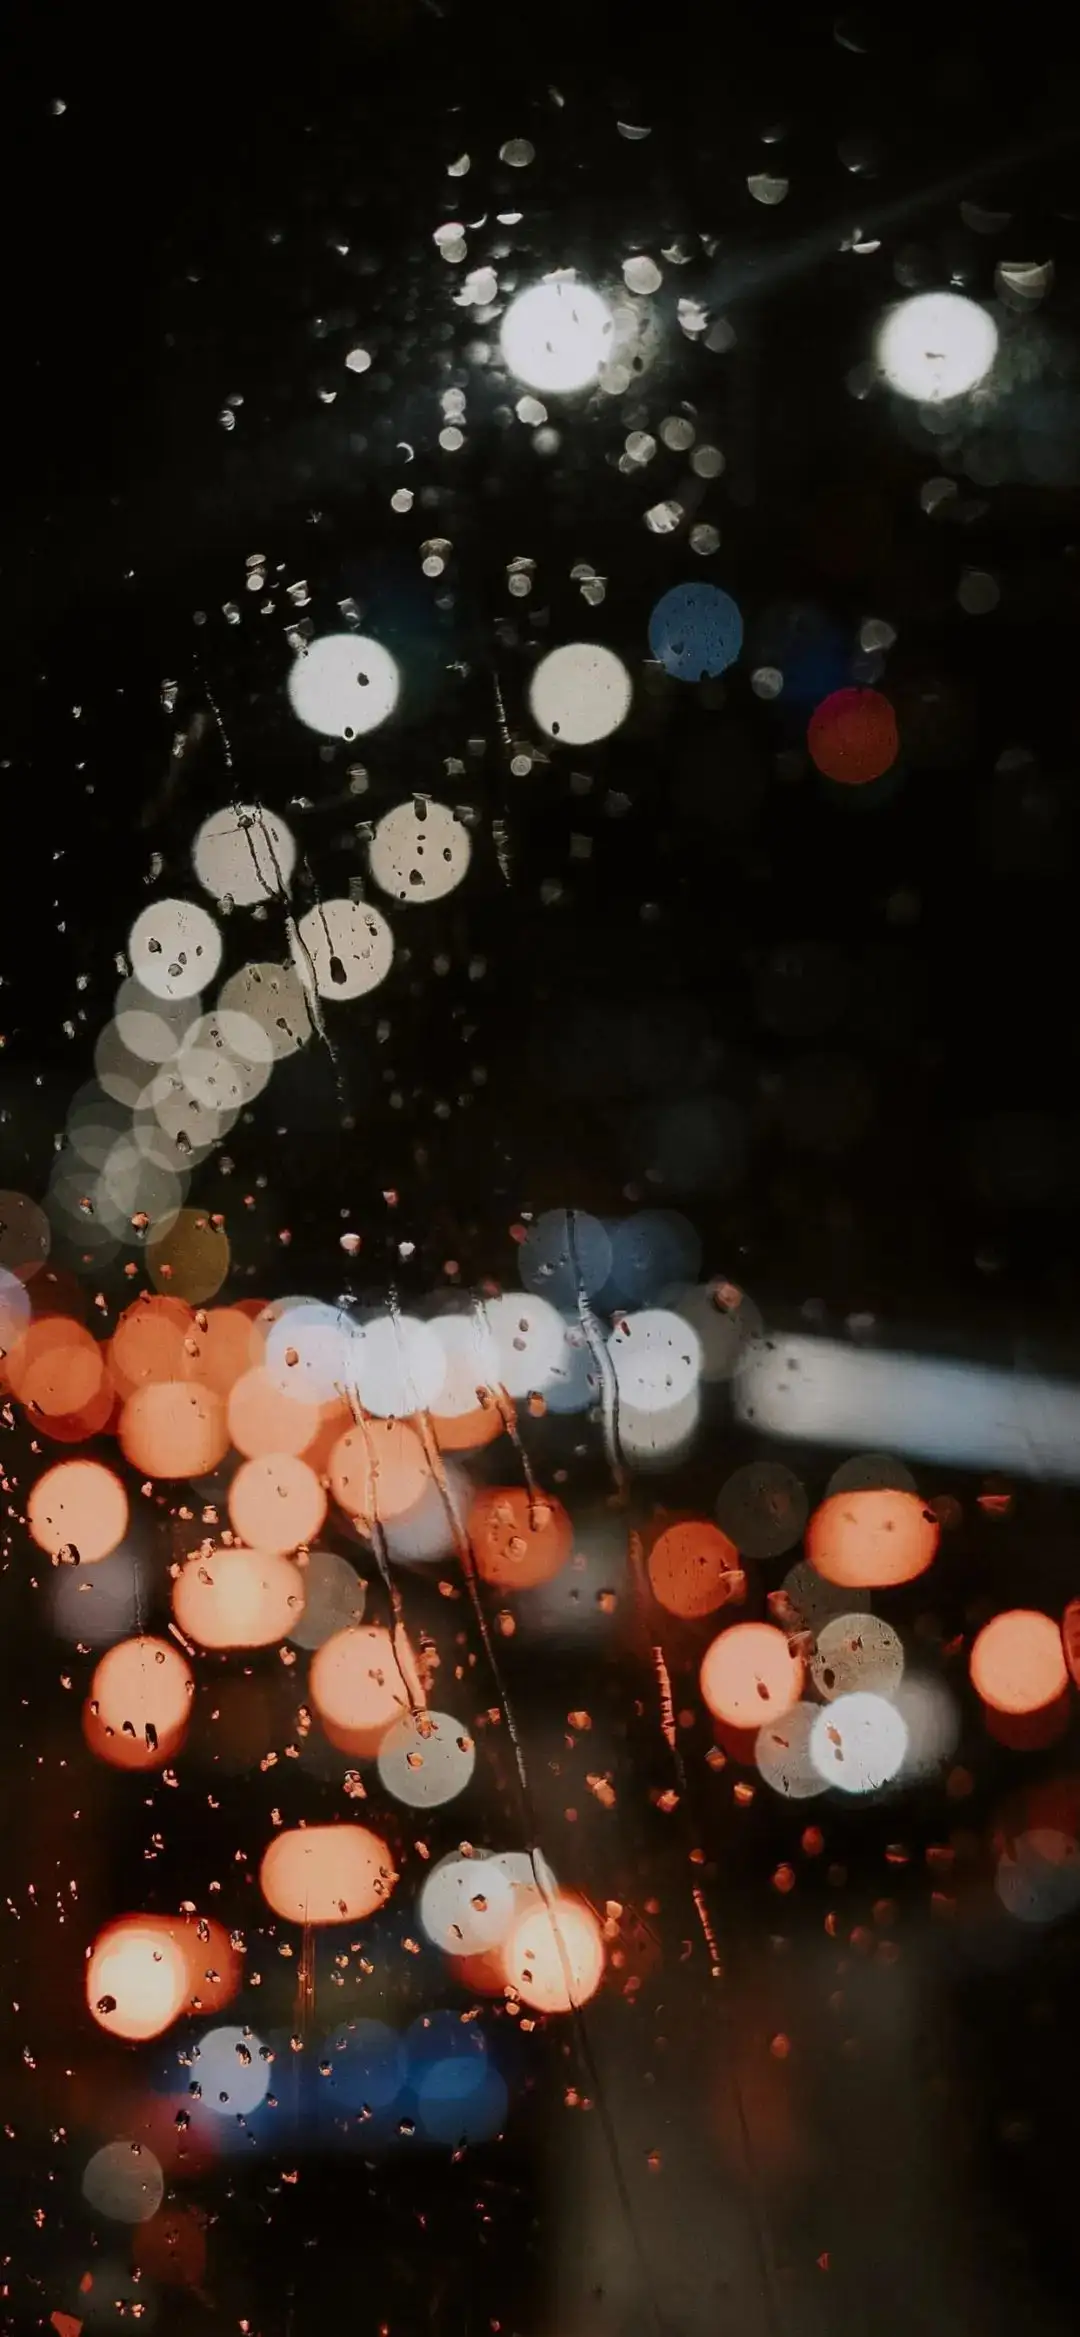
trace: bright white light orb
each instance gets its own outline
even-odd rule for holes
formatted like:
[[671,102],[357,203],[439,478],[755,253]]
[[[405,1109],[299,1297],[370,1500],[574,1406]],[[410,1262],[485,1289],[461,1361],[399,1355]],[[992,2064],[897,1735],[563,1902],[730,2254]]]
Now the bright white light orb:
[[573,392],[594,382],[612,348],[614,321],[610,307],[593,288],[570,280],[545,281],[527,289],[511,301],[504,315],[500,336],[502,355],[508,371],[528,387],[549,392]]
[[810,1739],[818,1714],[814,1706],[801,1701],[789,1711],[760,1729],[755,1740],[755,1760],[761,1778],[775,1793],[789,1800],[812,1799],[824,1790],[823,1780],[813,1762]]
[[293,711],[306,726],[322,734],[350,741],[379,727],[394,711],[400,691],[399,668],[388,650],[367,636],[344,633],[320,636],[298,654],[288,678],[288,692]]
[[565,1346],[565,1329],[561,1316],[545,1299],[525,1294],[505,1294],[486,1301],[481,1311],[490,1355],[485,1377],[489,1383],[500,1385],[515,1399],[545,1388],[554,1373]]
[[376,989],[388,974],[394,953],[393,935],[385,919],[371,906],[342,897],[321,903],[302,918],[297,929],[304,965],[311,968],[319,995],[328,999],[348,1001]]
[[375,1318],[363,1326],[350,1349],[351,1386],[364,1409],[380,1418],[405,1418],[434,1405],[442,1387],[446,1371],[445,1353],[430,1327],[416,1319],[395,1313]]
[[461,883],[468,870],[472,847],[467,829],[446,804],[419,797],[397,805],[378,822],[368,853],[371,875],[382,891],[404,904],[424,904],[445,897]]
[[419,1899],[419,1919],[428,1939],[445,1953],[460,1956],[482,1954],[498,1946],[509,1932],[518,1909],[512,1879],[491,1857],[450,1855],[427,1875]]
[[261,901],[285,894],[295,865],[296,846],[288,827],[276,815],[257,805],[227,805],[211,815],[200,828],[193,844],[193,864],[199,883],[218,900],[231,900],[235,906],[252,906]]
[[564,745],[593,744],[613,734],[625,720],[631,704],[632,683],[624,662],[612,651],[591,641],[562,644],[539,661],[531,680],[529,694],[531,712],[539,728]]
[[475,1746],[466,1724],[449,1714],[427,1710],[415,1716],[408,1712],[390,1727],[380,1745],[376,1763],[383,1789],[408,1807],[424,1809],[442,1805],[457,1797],[469,1784],[475,1765]]
[[902,1767],[908,1744],[907,1728],[896,1706],[873,1692],[858,1692],[841,1696],[820,1710],[813,1724],[809,1741],[811,1758],[823,1783],[853,1794],[873,1793],[894,1778]]
[[282,1060],[299,1049],[310,1038],[313,1026],[304,988],[294,966],[269,962],[251,962],[229,978],[221,990],[218,1003],[220,1011],[236,1012],[257,1024],[266,1037],[275,1060]]
[[681,1316],[664,1308],[650,1308],[618,1319],[608,1342],[620,1398],[642,1413],[665,1412],[681,1405],[697,1391],[701,1375],[701,1348],[694,1328]]
[[876,347],[877,362],[889,385],[902,395],[921,403],[938,404],[966,393],[984,379],[993,364],[998,346],[998,329],[988,311],[972,300],[949,291],[916,296],[895,306],[880,327]]
[[157,998],[173,1001],[197,996],[215,977],[222,957],[222,940],[216,921],[200,905],[177,897],[155,902],[140,913],[130,930],[128,950],[133,972],[143,988]]

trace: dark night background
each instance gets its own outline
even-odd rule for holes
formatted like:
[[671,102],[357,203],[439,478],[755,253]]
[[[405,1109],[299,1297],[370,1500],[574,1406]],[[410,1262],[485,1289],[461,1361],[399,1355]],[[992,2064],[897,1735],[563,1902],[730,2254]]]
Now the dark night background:
[[[388,988],[352,1006],[339,1034],[346,1097],[319,1049],[293,1056],[228,1140],[234,1186],[211,1158],[193,1191],[209,1207],[254,1194],[235,1264],[260,1296],[341,1286],[340,1213],[363,1232],[366,1281],[421,1295],[455,1258],[465,1283],[516,1282],[514,1228],[528,1210],[677,1208],[699,1229],[703,1269],[745,1286],[771,1326],[844,1331],[863,1315],[915,1350],[1068,1373],[1078,1366],[1080,1154],[1075,997],[1080,519],[1080,112],[1048,11],[1029,7],[998,42],[984,13],[944,7],[866,12],[500,8],[451,0],[318,0],[278,18],[239,2],[227,11],[8,13],[0,138],[5,228],[0,1184],[36,1193],[116,987],[115,955],[155,881],[184,891],[191,833],[235,781],[291,820],[321,890],[339,895],[363,866],[357,826],[419,786],[473,808],[468,884],[416,917]],[[692,1792],[671,1819],[647,1651],[627,1628],[614,1652],[550,1625],[507,1650],[557,1867],[598,1898],[663,1906],[663,1964],[636,2007],[606,1995],[577,2034],[515,2039],[507,2137],[464,2158],[398,2152],[368,2170],[305,2143],[298,2161],[229,2159],[194,2186],[213,2227],[202,2291],[161,2289],[161,2330],[517,2332],[519,2337],[782,2332],[1065,2330],[1075,2289],[1076,1920],[1003,1943],[987,1846],[1021,1785],[1072,1790],[1077,1736],[1019,1768],[965,1706],[962,1800],[935,1780],[896,1806],[736,1805],[695,1749]],[[81,2018],[81,1940],[145,1886],[141,1794],[89,1769],[16,1527],[3,1580],[0,2095],[13,2132],[0,2202],[0,2327],[46,2328],[87,2248],[60,2071],[76,2067],[85,2158],[110,2056]],[[474,327],[432,238],[454,216],[509,287],[558,264],[618,282],[624,257],[687,242],[652,304],[658,355],[639,386],[553,417],[562,441],[539,456],[499,380],[468,363]],[[535,645],[595,636],[640,670],[653,601],[687,575],[722,582],[744,610],[747,652],[723,682],[687,688],[647,673],[625,732],[513,773],[507,744],[529,739],[526,682]],[[945,451],[897,401],[852,392],[887,301],[941,283],[991,299],[999,261],[1054,262],[1047,300],[1010,318],[1017,352],[1010,397]],[[896,1622],[944,1649],[999,1605],[1077,1593],[1075,1493],[934,1470],[919,1485],[961,1505],[934,1578],[893,1602]],[[414,677],[409,717],[348,751],[298,728],[283,691],[292,580],[320,631],[352,595]],[[806,714],[841,679],[866,618],[894,628],[878,682],[898,709],[901,762],[867,790],[830,787],[805,754]],[[168,1834],[166,1893],[196,1897],[270,1790],[241,1770],[210,1824],[191,1804]],[[643,521],[692,474],[663,443],[643,474],[619,470],[625,437],[684,409],[727,462],[671,536]],[[591,1807],[568,1829],[560,1761],[566,1712],[590,1703],[617,1750],[618,1836]],[[722,1479],[761,1449],[718,1400],[692,1458],[633,1499],[710,1511]],[[526,1430],[575,1514],[617,1533],[597,1437],[561,1443],[550,1420]],[[685,1899],[687,1851],[702,1845],[729,1977],[720,2006]],[[889,1972],[822,1929],[837,1903],[845,1937],[895,1898],[905,1959]],[[763,702],[748,677],[797,645],[811,674],[806,699]],[[680,298],[731,320],[734,345],[714,354],[679,329]],[[782,1898],[770,1878],[819,1819],[828,1847]],[[441,450],[439,391],[466,388],[465,447]],[[998,607],[969,616],[956,597],[967,568],[997,579]],[[509,1764],[493,1757],[490,1823],[518,1824]],[[682,1707],[701,1643],[676,1627],[668,1654]],[[56,1929],[54,1872],[72,1873],[85,1930]],[[817,1501],[836,1455],[783,1451]],[[244,581],[250,555],[265,555],[276,608],[264,620]],[[792,183],[775,210],[752,200],[747,175],[775,168]],[[607,2125],[562,2106],[601,2079]],[[570,573],[584,559],[608,584],[593,610]],[[453,546],[436,584],[419,567],[425,537]],[[712,558],[688,550],[691,519],[720,529]],[[603,2163],[614,2133],[625,2197],[611,2205]],[[536,562],[530,597],[507,595],[512,560]],[[446,1618],[428,1585],[409,1592],[433,1633]],[[929,513],[919,491],[945,473],[957,494]],[[498,159],[511,136],[536,145],[526,171]],[[266,1659],[267,1704],[292,1691]]]

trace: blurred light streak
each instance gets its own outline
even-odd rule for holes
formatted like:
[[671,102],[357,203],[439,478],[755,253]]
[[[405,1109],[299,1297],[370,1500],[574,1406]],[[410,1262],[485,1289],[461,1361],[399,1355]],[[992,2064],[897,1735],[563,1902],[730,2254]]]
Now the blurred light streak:
[[776,1335],[768,1346],[750,1357],[736,1384],[736,1415],[757,1430],[810,1443],[854,1447],[879,1441],[927,1460],[1080,1484],[1080,1386],[1034,1374],[890,1352],[875,1352],[801,1335]]

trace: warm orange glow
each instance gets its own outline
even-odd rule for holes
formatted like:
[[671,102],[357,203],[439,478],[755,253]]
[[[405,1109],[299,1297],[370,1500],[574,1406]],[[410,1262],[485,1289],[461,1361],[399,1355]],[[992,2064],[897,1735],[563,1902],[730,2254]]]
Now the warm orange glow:
[[373,1419],[353,1424],[338,1440],[330,1457],[329,1476],[334,1497],[345,1512],[364,1527],[374,1521],[395,1519],[405,1514],[422,1499],[431,1474],[420,1435],[409,1420]]
[[263,1335],[256,1329],[253,1317],[260,1309],[259,1302],[253,1302],[250,1313],[246,1301],[232,1306],[195,1311],[185,1347],[185,1368],[177,1375],[200,1382],[226,1401],[236,1382],[260,1361],[264,1345]]
[[361,1625],[340,1631],[325,1641],[312,1657],[308,1682],[309,1697],[331,1741],[359,1757],[375,1755],[389,1727],[409,1711],[426,1703],[414,1656],[403,1631],[392,1634],[380,1625]]
[[526,2004],[544,2013],[564,2013],[587,2002],[596,1992],[603,1974],[605,1954],[600,1924],[587,1906],[561,1893],[547,1903],[528,1912],[517,1922],[502,1952],[506,1981]]
[[344,1433],[353,1425],[354,1417],[351,1406],[343,1399],[323,1403],[319,1408],[319,1419],[314,1437],[303,1449],[302,1457],[320,1480],[328,1479],[333,1454]]
[[77,1414],[97,1400],[107,1379],[107,1369],[102,1350],[85,1327],[66,1316],[48,1315],[31,1322],[3,1360],[3,1373],[12,1392],[32,1416],[54,1417]]
[[228,1274],[231,1258],[230,1245],[223,1225],[217,1224],[201,1209],[181,1208],[168,1231],[146,1249],[147,1270],[157,1290],[185,1299],[193,1305],[202,1305],[216,1296]]
[[700,1681],[703,1700],[717,1721],[737,1729],[755,1729],[775,1720],[799,1701],[804,1683],[805,1666],[801,1655],[783,1632],[771,1624],[743,1623],[730,1627],[713,1640],[702,1659]]
[[90,1750],[111,1765],[129,1769],[150,1769],[161,1766],[178,1751],[186,1733],[194,1690],[194,1678],[181,1652],[169,1641],[150,1636],[120,1641],[103,1656],[95,1670],[84,1715],[84,1729]]
[[229,1515],[234,1531],[247,1543],[267,1550],[290,1551],[314,1541],[326,1517],[327,1497],[313,1470],[298,1456],[277,1451],[245,1461],[233,1479],[228,1494]]
[[191,1915],[169,1920],[169,1931],[184,1955],[187,1980],[187,2010],[208,2015],[218,2012],[228,2005],[239,1991],[243,1976],[242,1959],[223,1924],[213,1919]]
[[1059,1625],[1039,1611],[1018,1609],[997,1614],[978,1634],[971,1649],[969,1666],[972,1683],[981,1701],[993,1711],[1010,1717],[1041,1713],[1059,1699],[1067,1687],[1068,1677]]
[[196,1383],[179,1379],[141,1385],[123,1404],[118,1429],[118,1441],[130,1465],[148,1478],[189,1479],[208,1475],[223,1459],[229,1443],[225,1406],[213,1391]]
[[265,1851],[260,1871],[260,1885],[267,1903],[275,1913],[295,1923],[321,1925],[357,1920],[375,1912],[387,1900],[398,1878],[386,1843],[364,1827],[341,1824],[293,1829],[278,1836]]
[[197,2287],[202,2282],[206,2267],[207,2246],[203,2222],[195,2209],[166,2205],[134,2230],[131,2245],[133,2263],[142,2275],[169,2285]]
[[150,1916],[124,1916],[105,1928],[95,1942],[86,1969],[86,1998],[92,2016],[107,2033],[133,2041],[144,2041],[162,2033],[182,2012],[188,1995],[187,1961],[166,1919]]
[[109,1366],[116,1390],[125,1398],[146,1383],[180,1379],[184,1374],[187,1341],[195,1325],[194,1311],[180,1300],[144,1292],[120,1317],[109,1347]]
[[668,1612],[686,1619],[704,1616],[745,1595],[745,1577],[737,1548],[719,1528],[705,1520],[681,1520],[666,1527],[652,1544],[647,1561],[649,1579],[655,1598]]
[[940,1521],[918,1495],[893,1488],[833,1494],[818,1507],[808,1523],[805,1546],[808,1558],[822,1578],[846,1588],[888,1588],[917,1578],[933,1563],[940,1535]]
[[285,1639],[302,1615],[305,1597],[303,1572],[284,1554],[248,1548],[217,1549],[207,1556],[197,1554],[187,1561],[174,1584],[172,1601],[175,1620],[187,1639],[207,1649],[250,1648],[275,1644]]
[[33,1426],[38,1433],[54,1441],[71,1444],[78,1443],[105,1432],[112,1432],[116,1424],[117,1400],[108,1371],[104,1370],[97,1392],[77,1410],[60,1414],[35,1410],[32,1415]]
[[27,1505],[28,1526],[35,1542],[53,1558],[63,1556],[72,1562],[91,1563],[106,1557],[119,1545],[127,1529],[129,1513],[126,1490],[117,1475],[101,1463],[80,1459],[59,1462],[44,1472],[31,1489]]
[[468,1530],[478,1572],[486,1581],[508,1589],[528,1589],[552,1579],[569,1559],[573,1545],[573,1528],[566,1510],[554,1496],[530,1493],[525,1487],[499,1487],[480,1490],[469,1511]]
[[318,1403],[287,1394],[261,1364],[238,1377],[228,1397],[228,1425],[231,1442],[242,1455],[249,1458],[270,1454],[301,1455],[317,1436],[322,1411]]

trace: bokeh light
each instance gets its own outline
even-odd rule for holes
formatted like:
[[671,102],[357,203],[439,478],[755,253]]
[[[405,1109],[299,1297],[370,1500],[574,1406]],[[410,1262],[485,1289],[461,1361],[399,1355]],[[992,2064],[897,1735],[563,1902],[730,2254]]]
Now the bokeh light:
[[422,1500],[432,1475],[424,1444],[411,1420],[374,1418],[354,1424],[335,1442],[329,1458],[328,1471],[333,1496],[343,1510],[365,1530],[374,1522],[403,1517]]
[[472,844],[467,826],[448,806],[419,794],[383,815],[377,824],[369,848],[369,865],[372,877],[381,890],[402,904],[425,904],[445,897],[462,882],[468,871]]
[[807,1529],[805,1548],[813,1567],[826,1581],[846,1587],[887,1588],[915,1579],[929,1568],[936,1554],[940,1535],[939,1518],[915,1495],[892,1487],[875,1490],[845,1492],[829,1496],[814,1512]]
[[468,1533],[479,1574],[488,1582],[505,1589],[527,1590],[553,1578],[568,1561],[573,1547],[573,1527],[567,1511],[555,1497],[519,1486],[483,1488],[477,1493],[468,1516]]
[[128,937],[128,952],[134,975],[150,995],[170,1002],[196,997],[215,978],[222,957],[222,938],[215,920],[199,904],[178,898],[168,898],[149,905],[136,918]]
[[220,1397],[205,1386],[177,1379],[148,1382],[136,1388],[122,1406],[117,1433],[120,1446],[131,1466],[143,1476],[165,1479],[193,1479],[209,1475],[223,1459],[229,1443],[226,1409]]
[[614,317],[607,303],[591,286],[560,277],[529,287],[509,302],[501,322],[500,343],[504,363],[511,374],[528,388],[555,393],[581,390],[595,381],[613,346]]
[[768,1560],[783,1555],[799,1540],[805,1526],[809,1507],[805,1490],[796,1474],[784,1464],[772,1461],[758,1461],[745,1464],[726,1479],[717,1500],[716,1513],[720,1527],[744,1556],[757,1560]]
[[240,1013],[263,1033],[275,1061],[286,1059],[306,1043],[312,1033],[312,1018],[303,982],[291,964],[251,961],[226,981],[219,994],[219,1011]]
[[192,849],[193,866],[200,885],[220,901],[229,900],[238,908],[286,895],[295,864],[297,847],[291,833],[281,818],[259,806],[228,804],[205,820],[197,832]]
[[1032,1925],[1048,1925],[1073,1913],[1080,1905],[1080,1845],[1074,1837],[1050,1826],[1037,1826],[1020,1832],[1000,1851],[995,1874],[995,1891],[1004,1909],[1017,1920]]
[[304,725],[324,735],[350,741],[379,727],[393,714],[400,693],[400,674],[395,660],[381,644],[360,634],[338,633],[318,637],[298,652],[288,678],[288,694],[293,711]]
[[823,1783],[855,1795],[877,1791],[899,1774],[907,1749],[907,1729],[898,1706],[876,1693],[862,1691],[840,1696],[820,1710],[810,1732],[810,1753]]
[[596,1993],[604,1972],[605,1952],[600,1924],[587,1906],[563,1893],[524,1914],[514,1926],[502,1952],[507,1983],[526,2004],[544,2013],[564,2013],[584,2004]]
[[1056,1703],[1067,1689],[1068,1676],[1059,1626],[1049,1616],[1035,1610],[1017,1609],[997,1614],[978,1634],[970,1650],[969,1667],[972,1684],[981,1701],[993,1711],[1009,1716],[1022,1716],[1040,1713]]
[[192,2057],[192,2077],[199,2085],[202,2104],[214,2116],[249,2117],[265,2098],[270,2086],[271,2066],[261,2054],[260,2040],[248,2029],[227,2024],[210,2030],[201,2035]]
[[402,1630],[392,1633],[382,1626],[366,1624],[334,1633],[313,1655],[309,1673],[309,1697],[332,1741],[362,1757],[376,1754],[389,1727],[427,1702],[411,1648]]
[[115,1767],[143,1770],[162,1766],[180,1749],[186,1733],[194,1692],[194,1678],[182,1654],[170,1641],[143,1635],[114,1645],[98,1662],[91,1683],[83,1725],[91,1751]]
[[632,701],[632,682],[625,664],[614,652],[594,642],[571,642],[551,650],[536,664],[528,692],[531,712],[538,727],[561,744],[577,746],[596,743],[612,735],[626,719]]
[[39,1203],[24,1193],[6,1188],[0,1190],[0,1268],[24,1284],[30,1283],[49,1257],[51,1236],[48,1220]]
[[606,1228],[598,1218],[580,1210],[553,1209],[543,1212],[528,1229],[518,1251],[518,1271],[524,1287],[562,1310],[576,1308],[582,1291],[594,1300],[610,1278],[613,1248]]
[[651,1543],[646,1565],[654,1597],[668,1612],[686,1619],[704,1616],[745,1594],[745,1579],[736,1547],[719,1528],[702,1519],[683,1519],[666,1526]]
[[702,1698],[715,1719],[731,1728],[755,1730],[787,1713],[801,1698],[805,1667],[798,1647],[776,1626],[760,1623],[738,1623],[724,1631],[708,1646],[699,1668]]
[[824,1784],[811,1753],[811,1737],[818,1715],[818,1707],[800,1701],[780,1718],[759,1729],[755,1742],[755,1763],[764,1782],[783,1799],[796,1800],[812,1799],[824,1790]]
[[894,306],[878,331],[875,354],[878,366],[890,386],[905,397],[927,404],[937,404],[968,392],[986,377],[993,365],[998,347],[998,329],[991,315],[981,305],[956,293],[941,291],[916,295]]
[[743,623],[740,610],[727,591],[705,582],[689,582],[671,588],[656,602],[650,615],[648,634],[650,650],[669,674],[680,681],[693,682],[720,675],[739,657],[743,640]]
[[385,1904],[398,1879],[386,1843],[366,1828],[345,1824],[300,1827],[279,1834],[266,1849],[260,1868],[260,1887],[269,1906],[277,1914],[300,1925],[328,1925],[363,1919]]
[[254,1648],[283,1642],[295,1628],[304,1607],[304,1573],[291,1559],[280,1553],[249,1548],[228,1548],[190,1557],[174,1582],[172,1602],[176,1622],[185,1637],[204,1649]]
[[299,946],[320,997],[345,1003],[375,990],[387,977],[394,955],[393,934],[382,914],[371,905],[339,897],[321,902],[300,920],[297,930]]
[[684,1317],[658,1306],[618,1317],[608,1343],[620,1398],[636,1412],[648,1414],[666,1412],[682,1405],[696,1393],[700,1378],[701,1356],[697,1335]]
[[827,1701],[862,1689],[893,1697],[901,1684],[904,1668],[903,1646],[898,1635],[888,1623],[873,1614],[851,1613],[832,1618],[819,1633],[811,1667],[813,1683],[819,1695]]
[[313,1469],[299,1456],[287,1453],[267,1453],[244,1461],[231,1481],[228,1497],[229,1516],[234,1530],[247,1544],[265,1551],[292,1551],[315,1540],[325,1519],[327,1507],[326,1493]]
[[188,1995],[187,1958],[164,1918],[131,1914],[108,1925],[95,1941],[86,1967],[86,2000],[94,2020],[110,2034],[135,2042],[144,2041],[162,2033],[180,2015]]
[[156,2213],[164,2198],[164,2176],[162,2168],[154,2153],[138,2142],[121,2138],[97,2150],[87,2162],[82,2179],[83,2196],[94,2211],[115,2221],[133,2224],[144,2222]]
[[446,1857],[427,1874],[419,1897],[419,1920],[429,1940],[449,1956],[483,1955],[498,1947],[507,1936],[519,1911],[511,1877],[497,1860],[486,1854],[458,1854]]
[[347,1389],[369,1413],[379,1417],[407,1417],[437,1404],[445,1375],[444,1353],[431,1327],[413,1317],[395,1312],[377,1315],[360,1328],[349,1351],[350,1378]]
[[467,1728],[451,1714],[426,1709],[416,1715],[405,1714],[386,1731],[378,1748],[377,1765],[381,1785],[394,1799],[411,1808],[422,1809],[440,1806],[456,1798],[467,1788],[475,1767],[475,1745]]
[[896,762],[900,742],[895,713],[888,699],[872,688],[849,687],[836,690],[817,705],[809,720],[806,743],[812,760],[822,775],[843,786],[859,786],[880,778]]
[[202,1306],[215,1297],[227,1278],[231,1259],[230,1243],[224,1225],[213,1221],[203,1210],[181,1208],[171,1226],[161,1234],[154,1230],[146,1246],[147,1270],[157,1289],[184,1299],[194,1306]]
[[123,1539],[128,1525],[128,1496],[117,1474],[102,1463],[88,1460],[69,1460],[57,1464],[44,1472],[31,1489],[27,1505],[27,1520],[33,1540],[53,1558],[63,1558],[72,1563],[92,1563],[109,1555]]

